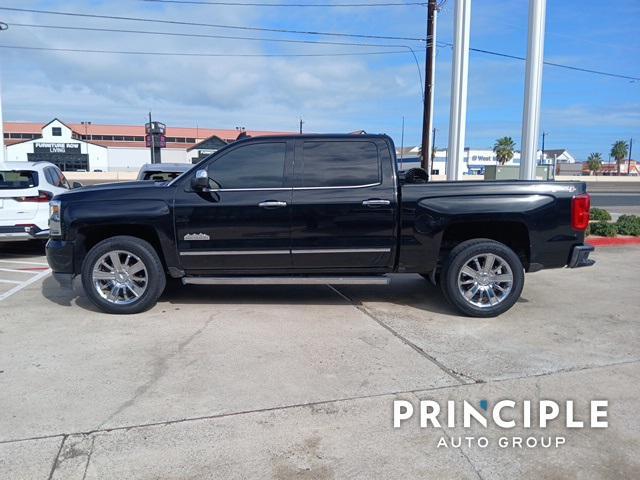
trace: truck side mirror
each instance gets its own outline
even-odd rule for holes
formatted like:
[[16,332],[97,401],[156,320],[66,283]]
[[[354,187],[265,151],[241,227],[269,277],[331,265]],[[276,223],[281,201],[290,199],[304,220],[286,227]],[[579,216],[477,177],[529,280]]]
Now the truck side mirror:
[[209,180],[208,173],[206,169],[200,169],[196,171],[195,175],[192,179],[191,183],[192,189],[197,191],[201,191],[209,187]]

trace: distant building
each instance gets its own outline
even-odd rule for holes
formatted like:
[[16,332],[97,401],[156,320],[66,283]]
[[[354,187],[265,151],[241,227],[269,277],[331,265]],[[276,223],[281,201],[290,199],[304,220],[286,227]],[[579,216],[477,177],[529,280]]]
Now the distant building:
[[191,159],[191,163],[197,163],[206,157],[222,148],[229,143],[216,135],[213,135],[205,139],[188,148],[187,147],[187,152]]
[[[87,171],[91,168],[104,171],[108,168],[107,147],[78,139],[79,135],[57,118],[40,128],[39,136],[34,135],[29,139],[16,140],[11,138],[4,141],[8,144],[5,157],[7,161],[45,161],[53,163],[65,171]],[[23,138],[28,135],[23,133]]]
[[[4,137],[7,161],[22,161],[47,160],[67,171],[85,170],[90,171],[137,171],[144,164],[150,162],[150,152],[145,142],[145,126],[87,124],[67,123],[55,119],[44,125],[35,123],[11,122],[4,122]],[[172,163],[192,163],[193,158],[201,157],[208,151],[216,151],[214,144],[221,145],[235,141],[239,132],[235,129],[184,128],[168,126],[166,130],[166,148],[162,148],[161,157],[163,162]],[[249,136],[262,136],[278,134],[282,132],[248,131]]]
[[[553,149],[549,150],[545,149],[544,154],[544,160],[538,163],[551,164],[559,164],[561,163],[572,164],[576,163],[576,159],[565,149]],[[541,152],[538,153],[538,159],[540,160],[541,156]]]
[[[486,167],[492,165],[497,165],[498,163],[495,152],[491,149],[479,149],[467,147],[464,151],[463,161],[466,168],[462,171],[467,175],[483,175]],[[545,150],[544,160],[542,160],[542,152],[538,151],[537,158],[539,164],[567,163],[567,164],[576,162],[575,158],[565,149],[558,150]],[[436,149],[431,169],[433,175],[445,175],[447,163],[447,149]],[[420,146],[413,147],[404,147],[401,151],[397,149],[398,162],[400,163],[400,156],[402,152],[403,163],[413,166],[419,166],[419,158]],[[521,154],[519,151],[515,151],[512,159],[504,165],[520,165]],[[417,158],[417,163],[412,163],[408,160],[412,158]]]

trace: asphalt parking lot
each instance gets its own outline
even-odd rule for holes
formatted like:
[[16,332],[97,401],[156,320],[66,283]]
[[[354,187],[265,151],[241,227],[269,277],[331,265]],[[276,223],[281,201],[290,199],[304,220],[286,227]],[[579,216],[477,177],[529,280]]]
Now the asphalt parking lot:
[[[607,248],[595,252],[596,266],[588,269],[544,271],[528,275],[521,302],[497,319],[474,319],[457,316],[434,287],[418,276],[396,276],[390,286],[208,287],[169,287],[154,310],[134,316],[108,316],[97,311],[79,291],[61,290],[49,274],[39,247],[0,247],[0,393],[0,479],[176,478],[276,478],[281,479],[384,478],[640,478],[640,291],[637,274],[640,248]],[[556,448],[508,448],[467,446],[437,449],[438,438],[467,434],[459,428],[421,429],[417,417],[393,429],[393,399],[427,399],[495,402],[502,398],[574,400],[581,409],[589,399],[609,400],[609,428],[596,430],[554,427],[552,432],[566,436],[566,444]],[[480,433],[491,439],[505,433],[493,425]]]

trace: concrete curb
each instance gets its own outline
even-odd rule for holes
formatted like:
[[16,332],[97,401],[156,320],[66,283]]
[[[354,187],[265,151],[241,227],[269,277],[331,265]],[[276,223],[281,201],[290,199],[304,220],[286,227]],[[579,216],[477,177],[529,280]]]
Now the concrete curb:
[[586,238],[586,243],[594,246],[595,247],[611,247],[633,245],[640,245],[640,237],[590,237],[592,236]]

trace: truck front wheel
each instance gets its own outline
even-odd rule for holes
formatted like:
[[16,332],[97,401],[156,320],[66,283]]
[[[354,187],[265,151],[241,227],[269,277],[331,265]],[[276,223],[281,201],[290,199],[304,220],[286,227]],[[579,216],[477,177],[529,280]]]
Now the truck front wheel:
[[524,284],[524,268],[517,254],[507,246],[499,242],[487,239],[475,239],[460,243],[452,250],[444,263],[441,275],[441,287],[446,298],[455,308],[467,315],[477,317],[493,317],[505,312],[513,306],[520,297]]
[[144,311],[154,306],[166,286],[166,278],[161,261],[153,247],[147,242],[137,237],[125,236],[117,236],[99,242],[90,250],[84,260],[82,268],[82,281],[85,292],[91,301],[102,310],[108,313],[123,314],[132,314]]

